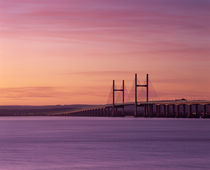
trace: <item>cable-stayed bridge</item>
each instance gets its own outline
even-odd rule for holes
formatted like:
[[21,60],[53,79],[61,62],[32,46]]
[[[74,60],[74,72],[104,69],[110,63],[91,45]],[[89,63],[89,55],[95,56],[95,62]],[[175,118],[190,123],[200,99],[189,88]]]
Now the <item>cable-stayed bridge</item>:
[[[149,74],[146,75],[146,80],[143,84],[138,82],[138,78],[136,73],[135,78],[134,84],[135,84],[130,93],[126,93],[125,82],[123,79],[121,88],[116,88],[115,80],[113,80],[113,84],[111,94],[111,102],[108,104],[102,106],[98,106],[59,114],[56,116],[87,116],[92,117],[90,116],[101,117],[121,117],[125,116],[144,117],[160,117],[183,118],[210,118],[210,101],[200,100],[187,100],[183,99],[177,100],[150,100],[149,95],[149,90],[151,86],[151,82],[149,80]],[[145,90],[140,94],[145,93],[145,100],[140,100],[139,95],[140,89]],[[125,102],[125,95],[130,96],[130,101]]]

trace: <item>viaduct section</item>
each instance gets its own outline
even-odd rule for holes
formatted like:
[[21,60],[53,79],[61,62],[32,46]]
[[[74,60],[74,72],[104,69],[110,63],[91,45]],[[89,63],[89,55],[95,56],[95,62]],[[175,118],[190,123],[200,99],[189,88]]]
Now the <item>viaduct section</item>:
[[[156,101],[149,101],[149,74],[146,75],[146,84],[138,84],[138,77],[135,73],[135,95],[134,102],[129,103],[125,103],[125,80],[122,81],[122,88],[115,88],[115,80],[113,80],[112,97],[112,104],[99,107],[93,107],[85,109],[64,113],[55,116],[85,116],[92,117],[90,116],[99,117],[121,117],[125,116],[144,117],[157,117],[180,118],[210,118],[210,101],[205,101],[197,100],[189,101],[184,99],[178,100]],[[146,88],[146,101],[138,101],[139,97],[138,88]],[[115,100],[116,93],[122,93],[122,101],[119,105]]]

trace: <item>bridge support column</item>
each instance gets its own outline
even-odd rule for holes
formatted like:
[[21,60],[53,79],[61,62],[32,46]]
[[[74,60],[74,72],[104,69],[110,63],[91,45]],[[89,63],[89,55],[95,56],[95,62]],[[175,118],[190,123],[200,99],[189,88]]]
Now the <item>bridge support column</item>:
[[97,116],[100,117],[101,117],[102,111],[101,113],[101,109],[98,109],[98,113]]
[[137,117],[137,108],[138,102],[137,99],[138,101],[137,97],[138,99],[137,94],[137,74],[135,74],[135,107],[134,116]]
[[115,104],[115,92],[122,92],[122,101],[123,103],[121,107],[123,110],[123,115],[124,113],[124,105],[125,99],[124,101],[125,97],[124,99],[125,91],[125,84],[123,79],[122,84],[122,89],[116,89],[115,86],[115,80],[113,80],[113,102],[112,106],[113,104],[112,109],[112,116],[119,116],[119,113],[117,112],[117,108]]
[[192,114],[192,104],[191,104],[189,105],[188,106],[188,111],[187,118],[190,118]]
[[144,104],[144,117],[148,117],[147,116],[148,105],[146,104]]
[[149,115],[151,117],[153,117],[153,113],[154,109],[153,108],[153,104],[150,104],[150,108]]
[[102,107],[101,112],[101,117],[104,117],[104,109]]
[[107,113],[107,111],[105,107],[104,109],[104,117],[106,117]]
[[104,117],[104,109],[102,107],[101,112],[101,117]]
[[109,112],[108,108],[105,108],[105,112],[104,116],[107,117],[108,116],[108,112]]
[[152,110],[151,104],[147,104],[147,115],[145,116],[150,117]]
[[106,111],[104,107],[102,110],[102,117],[105,117],[106,113]]
[[[148,105],[149,101],[149,76],[147,73],[146,78],[146,84],[142,85],[138,85],[137,74],[135,74],[135,105],[134,116],[137,117],[138,115],[137,110],[138,112],[138,90],[137,92],[138,87],[142,87],[146,88],[146,100]],[[149,108],[148,107],[150,106],[146,105],[145,104],[144,113],[145,118],[147,116],[149,116],[148,113]]]
[[151,105],[152,104],[146,104],[148,105],[147,108],[147,117],[150,117],[151,115],[152,110]]
[[109,108],[105,108],[105,117],[107,117],[109,112]]
[[167,108],[165,104],[163,105],[164,107],[164,117],[167,117]]
[[166,114],[167,112],[166,117],[170,117],[170,105],[168,103],[167,108]]
[[96,116],[96,117],[100,117],[100,109],[97,109]]
[[159,105],[156,105],[156,117],[159,117]]
[[178,103],[177,108],[176,116],[178,119],[180,112],[180,105]]
[[109,116],[112,117],[112,108],[110,108],[109,111]]
[[185,117],[186,115],[186,106],[187,105],[183,104],[183,110],[182,117]]
[[172,106],[172,111],[173,109],[172,113],[173,111],[173,117],[176,117],[176,105],[174,103]]
[[199,106],[197,103],[195,106],[196,117],[200,117],[198,106],[199,108]]
[[112,108],[109,108],[108,111],[109,118],[110,117],[112,116]]
[[164,105],[160,104],[159,107],[159,117],[162,117],[162,106]]
[[207,116],[207,105],[205,103],[203,106],[203,118],[206,118]]
[[113,107],[112,110],[112,117],[114,117],[115,113],[115,107]]
[[100,117],[101,111],[99,108],[97,111],[97,117]]

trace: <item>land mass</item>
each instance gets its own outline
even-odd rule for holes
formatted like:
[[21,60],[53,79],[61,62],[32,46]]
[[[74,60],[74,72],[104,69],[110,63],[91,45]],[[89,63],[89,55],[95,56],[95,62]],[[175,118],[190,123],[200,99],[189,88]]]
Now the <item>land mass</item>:
[[55,105],[37,106],[26,106],[22,105],[22,106],[11,105],[9,106],[0,106],[0,116],[50,116],[62,114],[64,113],[78,110],[92,107],[96,107],[96,105]]

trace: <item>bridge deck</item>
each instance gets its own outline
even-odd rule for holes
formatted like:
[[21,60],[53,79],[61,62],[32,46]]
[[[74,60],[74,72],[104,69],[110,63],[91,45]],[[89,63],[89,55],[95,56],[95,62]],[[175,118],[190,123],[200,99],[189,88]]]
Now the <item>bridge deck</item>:
[[[174,101],[158,101],[142,102],[138,103],[137,107],[141,107],[138,116],[145,117],[202,117],[209,118],[210,116],[209,109],[210,111],[209,105],[210,107],[210,101],[203,101],[199,100],[189,101],[181,100],[178,100]],[[124,105],[120,104],[112,105],[106,105],[98,107],[94,107],[77,110],[65,113],[59,114],[54,114],[54,116],[107,116],[123,116],[130,115],[128,116],[134,115],[133,112],[135,112],[131,109],[134,108],[135,104],[133,103],[125,103]],[[125,108],[125,110],[120,108]]]

